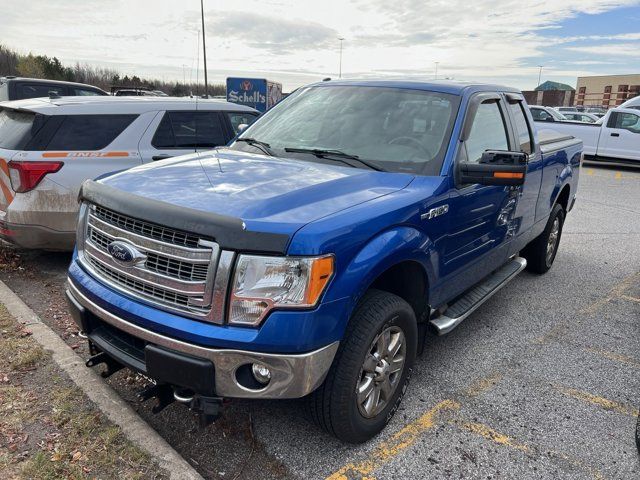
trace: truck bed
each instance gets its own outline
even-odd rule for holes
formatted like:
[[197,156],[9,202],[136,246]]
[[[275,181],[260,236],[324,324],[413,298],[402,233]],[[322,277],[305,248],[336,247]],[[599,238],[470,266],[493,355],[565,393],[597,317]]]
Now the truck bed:
[[551,129],[544,129],[538,131],[539,144],[543,155],[547,154],[572,145],[579,144],[581,140],[571,135],[558,132]]

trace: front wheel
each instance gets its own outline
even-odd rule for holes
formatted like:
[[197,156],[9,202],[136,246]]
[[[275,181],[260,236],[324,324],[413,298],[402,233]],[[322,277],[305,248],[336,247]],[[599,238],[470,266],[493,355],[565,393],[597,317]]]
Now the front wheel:
[[371,290],[365,295],[352,316],[345,335],[323,385],[308,397],[309,412],[316,423],[322,428],[344,441],[354,443],[364,442],[379,433],[390,420],[397,409],[407,388],[417,349],[417,327],[415,315],[410,305],[398,296],[383,291]]
[[565,216],[565,212],[561,205],[556,204],[553,208],[546,226],[543,232],[526,246],[521,252],[521,256],[527,260],[527,269],[532,272],[542,274],[547,272],[551,267],[556,257],[560,241]]

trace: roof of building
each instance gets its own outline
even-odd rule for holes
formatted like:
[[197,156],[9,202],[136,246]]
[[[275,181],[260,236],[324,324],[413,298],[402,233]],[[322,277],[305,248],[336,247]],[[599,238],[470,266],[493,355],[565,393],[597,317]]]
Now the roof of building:
[[561,91],[574,91],[575,89],[569,85],[558,82],[550,81],[545,81],[534,89],[536,91],[563,90]]

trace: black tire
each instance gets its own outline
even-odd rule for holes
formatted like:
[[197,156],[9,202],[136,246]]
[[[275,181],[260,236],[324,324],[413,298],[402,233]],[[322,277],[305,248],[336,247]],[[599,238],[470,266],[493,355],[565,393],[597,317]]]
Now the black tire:
[[[401,401],[408,385],[416,355],[417,343],[417,325],[414,311],[408,303],[394,294],[377,290],[369,290],[355,309],[332,365],[323,384],[314,392],[307,397],[307,411],[316,424],[329,433],[346,442],[359,443],[369,440],[383,429],[393,416]],[[399,351],[404,359],[403,368],[393,375],[394,390],[387,400],[379,404],[380,411],[376,413],[377,409],[372,409],[370,419],[363,415],[364,406],[358,402],[357,388],[362,386],[364,377],[373,373],[366,374],[365,359],[378,358],[370,352],[378,346],[374,342],[382,333],[391,331],[394,337],[387,337],[392,341],[401,338],[397,332],[401,331],[405,341],[403,349]],[[384,395],[379,393],[379,399]]]
[[[563,224],[565,217],[565,212],[561,205],[557,204],[553,208],[546,226],[543,232],[526,246],[519,254],[527,260],[527,270],[535,273],[542,274],[546,273],[551,267],[557,254],[561,238]],[[548,249],[551,242],[551,236],[556,226],[555,221],[557,220],[557,230],[553,244],[553,249],[550,253]]]

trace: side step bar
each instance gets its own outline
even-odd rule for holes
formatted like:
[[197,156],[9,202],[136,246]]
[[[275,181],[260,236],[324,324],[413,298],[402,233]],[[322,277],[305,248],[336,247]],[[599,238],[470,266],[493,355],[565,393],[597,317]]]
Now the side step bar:
[[504,286],[526,267],[527,263],[525,259],[520,257],[515,257],[490,275],[477,284],[461,296],[440,315],[430,320],[430,324],[435,328],[438,335],[443,335],[448,333],[456,327],[481,305]]

